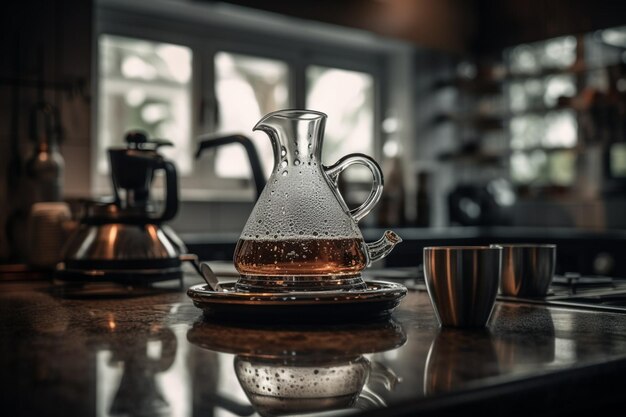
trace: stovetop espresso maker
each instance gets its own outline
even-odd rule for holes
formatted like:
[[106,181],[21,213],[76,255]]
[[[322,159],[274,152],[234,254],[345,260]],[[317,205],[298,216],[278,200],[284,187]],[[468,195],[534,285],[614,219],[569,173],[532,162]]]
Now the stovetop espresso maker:
[[[62,277],[90,277],[132,282],[165,280],[182,277],[181,262],[187,259],[185,246],[180,238],[164,223],[174,218],[178,210],[178,181],[176,168],[172,162],[164,158],[158,151],[159,147],[172,145],[170,141],[148,139],[147,135],[139,131],[131,131],[126,136],[126,146],[108,150],[111,167],[111,176],[114,195],[113,201],[103,202],[89,202],[86,206],[84,215],[78,228],[69,240],[63,251],[63,262],[57,267]],[[163,208],[159,210],[150,194],[156,171],[164,171],[165,197]]]

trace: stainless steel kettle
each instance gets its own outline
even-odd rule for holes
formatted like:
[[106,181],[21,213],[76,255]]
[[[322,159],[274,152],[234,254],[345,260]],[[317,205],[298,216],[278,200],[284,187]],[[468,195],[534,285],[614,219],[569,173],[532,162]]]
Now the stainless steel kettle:
[[[178,180],[175,165],[157,152],[161,146],[171,146],[171,142],[160,140],[150,140],[143,132],[133,131],[126,135],[126,147],[109,149],[114,200],[106,202],[90,202],[87,206],[80,225],[64,248],[63,263],[58,267],[64,276],[103,276],[133,282],[144,280],[153,281],[182,277],[181,261],[187,260],[183,255],[187,250],[181,239],[164,223],[174,218],[178,210]],[[158,211],[150,194],[155,172],[160,170],[164,171],[166,196],[163,209]]]

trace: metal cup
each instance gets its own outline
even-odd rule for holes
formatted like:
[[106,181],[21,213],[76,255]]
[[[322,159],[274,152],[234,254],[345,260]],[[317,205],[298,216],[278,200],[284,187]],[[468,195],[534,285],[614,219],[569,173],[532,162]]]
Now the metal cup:
[[502,247],[474,246],[447,247],[424,247],[424,272],[427,290],[438,320],[441,327],[485,327],[492,313],[499,286],[501,273],[501,261]]
[[502,294],[510,296],[521,297],[541,297],[546,295],[554,274],[556,258],[556,245],[552,244],[494,244],[493,247],[503,247],[502,270],[502,276],[500,290]]

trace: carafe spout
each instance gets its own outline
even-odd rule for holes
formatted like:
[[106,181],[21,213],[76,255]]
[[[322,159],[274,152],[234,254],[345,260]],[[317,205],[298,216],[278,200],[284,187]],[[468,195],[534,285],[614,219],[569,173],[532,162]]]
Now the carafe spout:
[[393,249],[398,243],[402,242],[402,238],[394,232],[388,229],[379,240],[371,243],[366,243],[368,254],[368,260],[369,258],[368,266],[373,262],[381,259],[387,256]]

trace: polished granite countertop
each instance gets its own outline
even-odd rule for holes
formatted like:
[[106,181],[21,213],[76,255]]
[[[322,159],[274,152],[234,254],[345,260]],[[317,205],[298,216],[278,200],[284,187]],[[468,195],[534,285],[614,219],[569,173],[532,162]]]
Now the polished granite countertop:
[[188,276],[182,284],[158,289],[108,292],[98,287],[82,290],[55,285],[44,279],[30,281],[25,278],[0,281],[0,396],[2,415],[157,416],[233,416],[301,414],[431,415],[454,414],[558,415],[608,409],[621,401],[621,389],[626,378],[626,314],[498,301],[488,327],[480,330],[439,329],[426,292],[411,290],[390,317],[360,323],[306,324],[257,323],[253,316],[245,323],[205,317],[187,296],[185,290],[197,280]]

